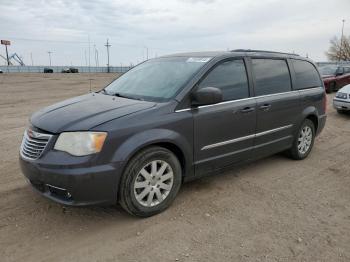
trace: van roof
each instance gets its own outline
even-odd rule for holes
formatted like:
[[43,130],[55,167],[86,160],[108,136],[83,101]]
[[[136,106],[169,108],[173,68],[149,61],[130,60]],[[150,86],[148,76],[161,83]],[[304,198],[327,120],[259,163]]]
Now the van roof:
[[178,56],[179,58],[180,56],[187,57],[212,57],[229,56],[233,56],[231,57],[238,56],[258,56],[279,57],[285,57],[283,58],[290,57],[299,58],[303,59],[308,60],[308,59],[302,57],[297,54],[291,53],[278,52],[274,51],[262,50],[240,49],[234,49],[236,50],[224,51],[212,51],[196,52],[180,53],[168,55],[163,56],[166,57],[174,57]]

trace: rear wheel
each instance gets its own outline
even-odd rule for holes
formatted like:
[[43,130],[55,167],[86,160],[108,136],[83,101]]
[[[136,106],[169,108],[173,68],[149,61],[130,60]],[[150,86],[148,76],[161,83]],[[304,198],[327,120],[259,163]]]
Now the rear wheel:
[[138,153],[131,159],[126,168],[121,180],[119,192],[119,198],[121,206],[128,212],[131,214],[142,217],[146,217],[154,215],[163,211],[170,205],[175,198],[181,185],[182,174],[181,166],[176,156],[170,151],[161,147],[151,147]]
[[300,128],[297,135],[294,140],[292,148],[288,151],[290,156],[294,159],[299,160],[305,159],[308,156],[312,149],[314,143],[315,135],[315,127],[312,121],[308,119],[305,119]]

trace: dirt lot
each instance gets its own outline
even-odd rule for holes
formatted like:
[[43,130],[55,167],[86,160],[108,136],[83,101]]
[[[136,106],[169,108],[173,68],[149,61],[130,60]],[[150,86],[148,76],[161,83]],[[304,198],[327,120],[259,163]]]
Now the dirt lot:
[[96,90],[112,80],[116,75],[97,74],[90,77],[86,74],[1,74],[0,79],[0,146],[0,261],[7,261],[350,261],[350,115],[339,115],[329,106],[328,120],[324,131],[317,139],[314,149],[309,158],[303,161],[293,161],[281,155],[270,157],[221,175],[185,184],[175,202],[166,212],[148,219],[138,219],[130,216],[117,207],[93,207],[79,208],[63,207],[44,198],[32,191],[21,174],[18,163],[18,150],[23,132],[28,122],[28,116],[40,108],[69,97],[89,92],[89,78],[92,78],[92,89]]

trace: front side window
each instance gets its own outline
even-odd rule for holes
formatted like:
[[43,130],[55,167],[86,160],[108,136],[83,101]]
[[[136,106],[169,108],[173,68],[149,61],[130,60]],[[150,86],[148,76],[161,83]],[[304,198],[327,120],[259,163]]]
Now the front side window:
[[296,81],[296,89],[302,89],[322,86],[322,83],[318,73],[316,69],[310,62],[302,60],[298,60],[294,59],[292,61],[295,73]]
[[152,59],[135,67],[121,76],[110,84],[104,89],[106,94],[124,96],[130,98],[161,102],[166,101],[175,96],[194,75],[196,73],[212,58],[209,57],[169,57],[165,58]]
[[255,79],[255,95],[258,96],[291,91],[291,83],[289,70],[287,64],[285,60],[271,59],[252,59],[252,63],[253,71]]
[[215,87],[221,89],[223,96],[223,101],[235,100],[249,97],[249,92],[247,76],[245,67],[243,59],[237,59],[223,62],[218,65],[212,70],[208,74],[199,85],[199,88],[210,87]]

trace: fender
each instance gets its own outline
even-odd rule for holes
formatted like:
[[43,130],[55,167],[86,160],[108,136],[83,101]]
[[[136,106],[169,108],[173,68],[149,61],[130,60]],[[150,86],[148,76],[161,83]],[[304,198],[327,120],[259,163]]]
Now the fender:
[[182,152],[184,156],[185,160],[185,166],[184,168],[186,176],[191,176],[193,173],[193,169],[192,162],[193,164],[192,146],[189,141],[178,133],[172,130],[166,129],[151,129],[136,134],[130,137],[119,146],[115,152],[112,159],[113,162],[123,162],[125,163],[124,167],[134,154],[140,150],[144,148],[153,144],[162,143],[170,143],[178,147]]
[[304,119],[309,116],[312,115],[316,116],[318,119],[319,115],[317,108],[314,106],[309,106],[305,108],[302,113],[303,119]]
[[[319,115],[317,108],[314,106],[307,106],[302,112],[302,117],[299,119],[301,119],[298,124],[296,128],[298,131],[300,126],[302,122],[303,121],[308,117],[313,116],[314,116],[316,121],[317,121],[317,125],[318,127]],[[317,130],[315,130],[316,132],[317,134]]]

